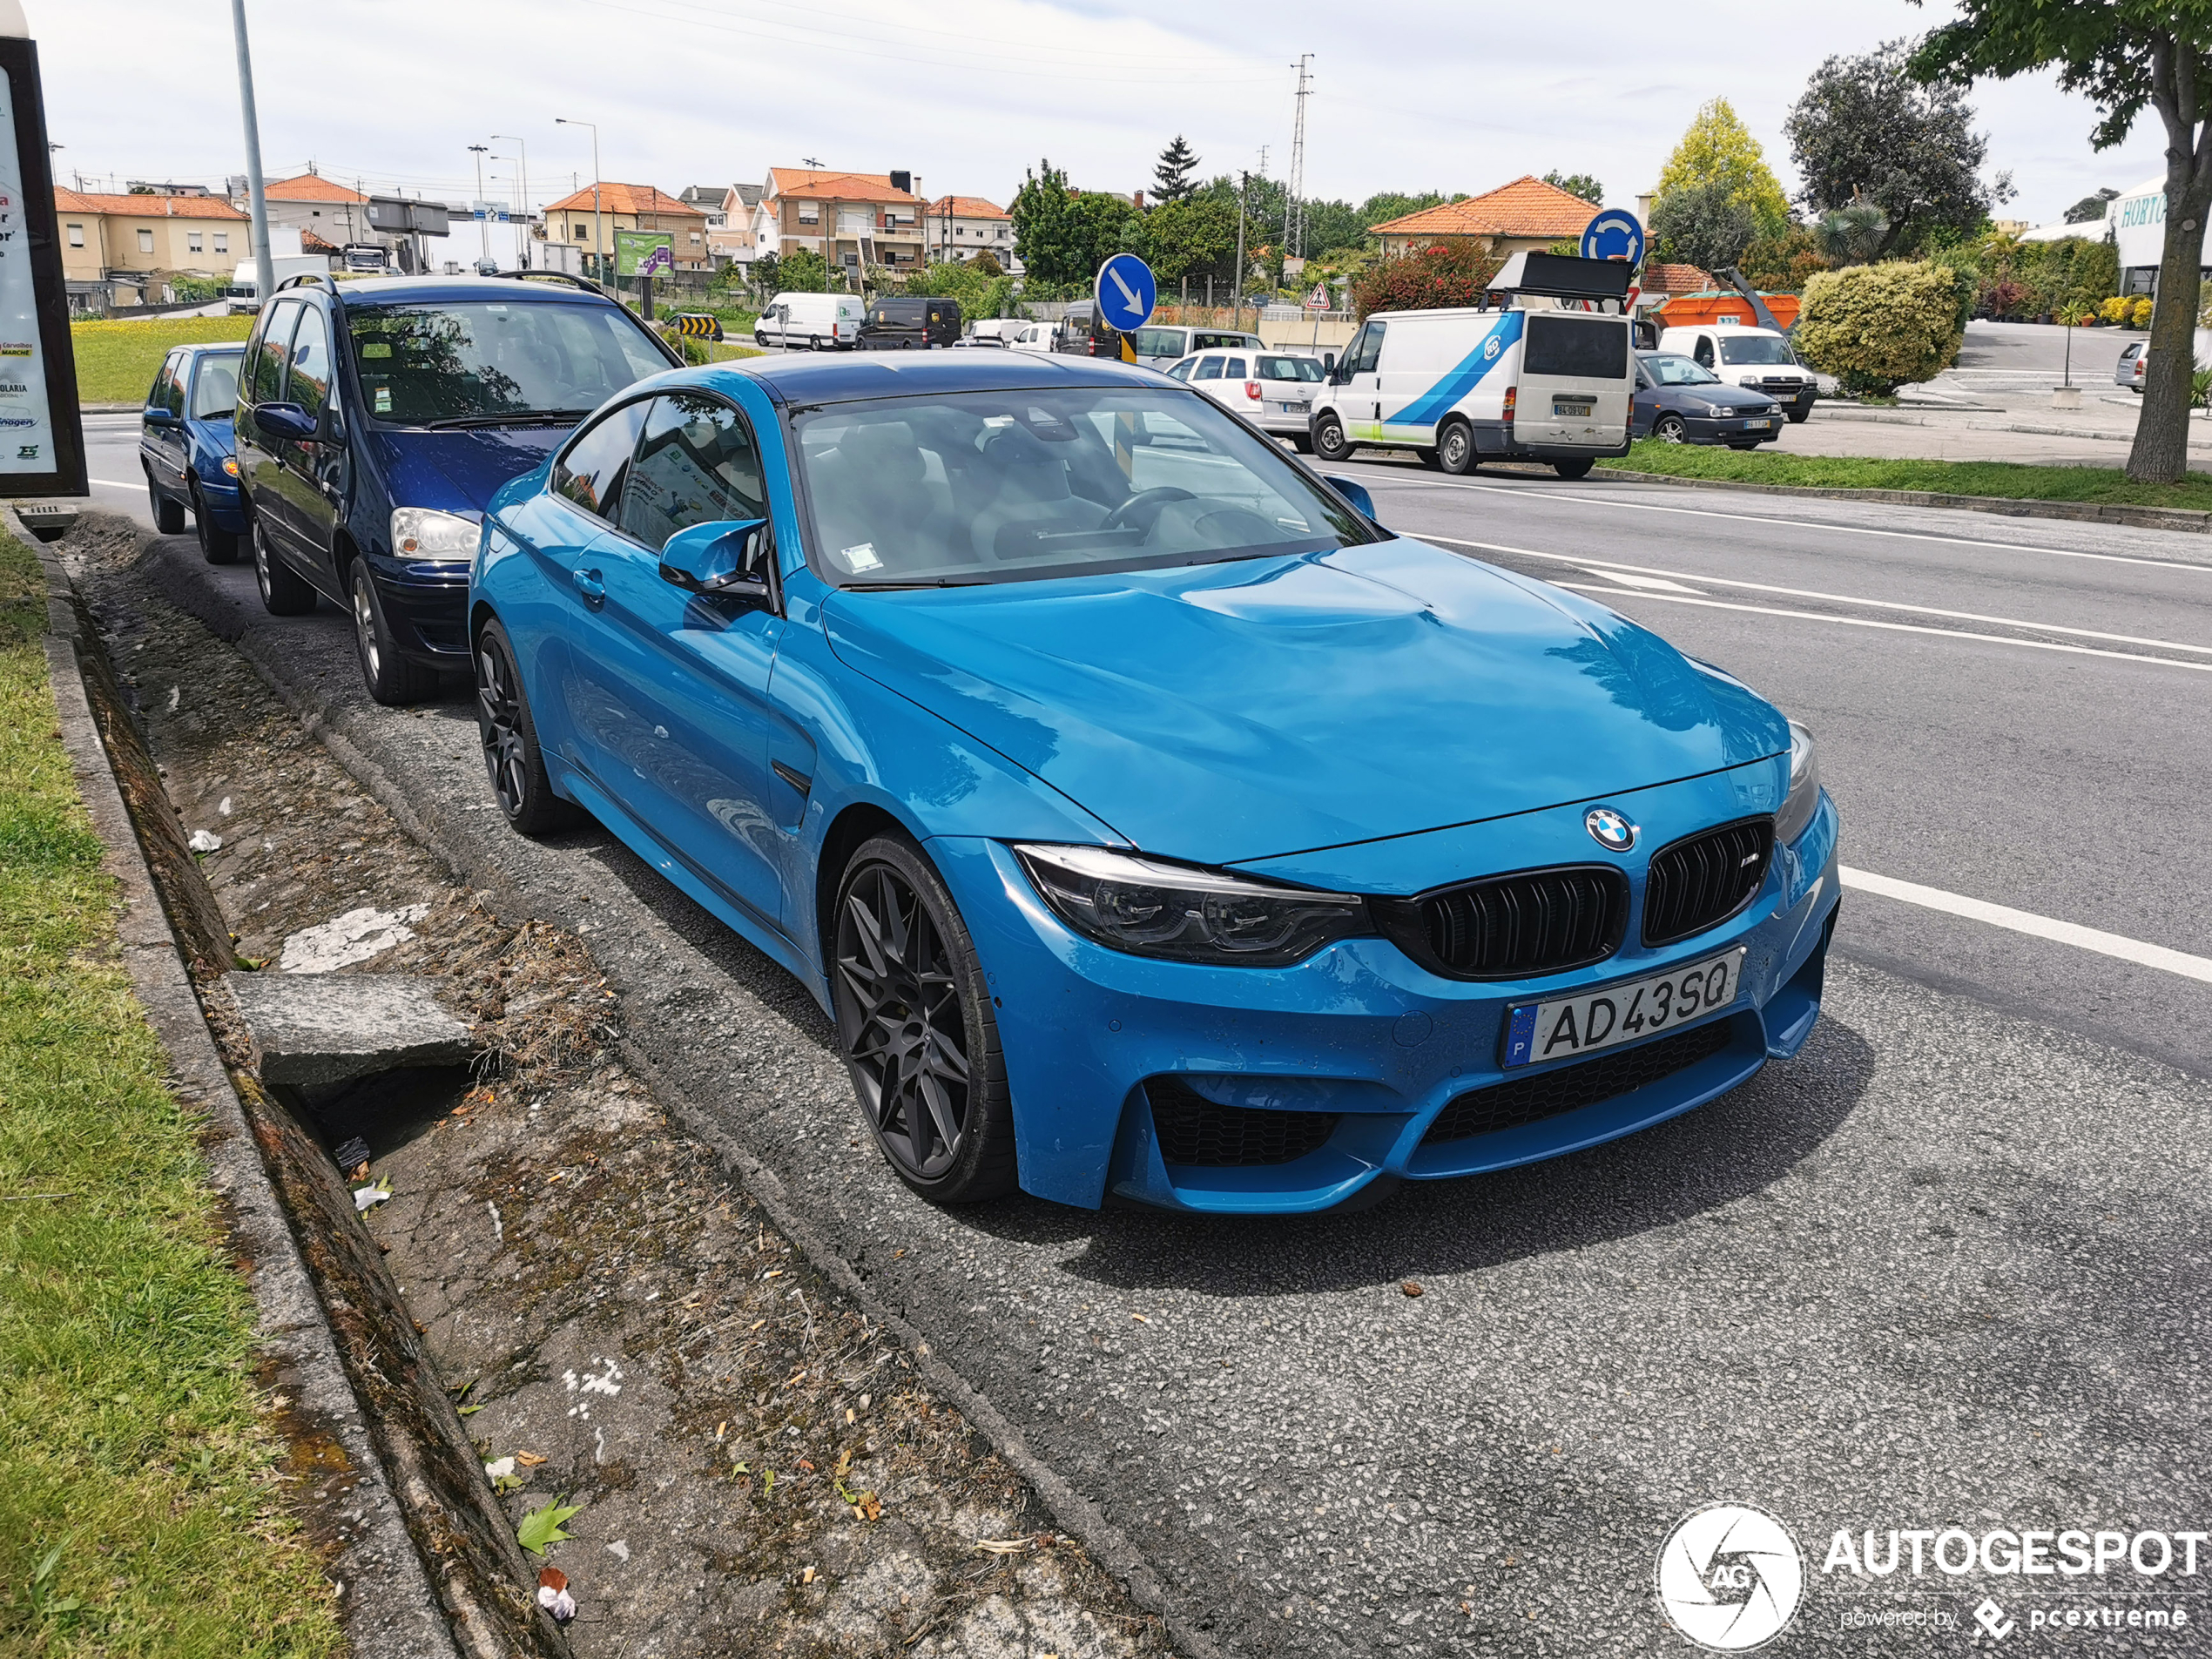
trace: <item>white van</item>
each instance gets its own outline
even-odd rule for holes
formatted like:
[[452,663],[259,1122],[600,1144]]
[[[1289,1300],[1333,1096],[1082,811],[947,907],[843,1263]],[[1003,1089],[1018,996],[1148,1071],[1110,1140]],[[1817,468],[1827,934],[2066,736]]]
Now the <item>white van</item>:
[[1133,330],[1127,337],[1138,364],[1163,370],[1190,354],[1217,349],[1256,353],[1266,348],[1256,334],[1235,331],[1177,326],[1150,325]]
[[856,345],[865,317],[865,303],[861,296],[821,293],[779,293],[759,315],[755,326],[754,342],[763,347],[772,345],[820,349],[851,349]]
[[1658,350],[1693,359],[1723,381],[1763,393],[1779,404],[1792,424],[1807,421],[1821,388],[1815,372],[1801,365],[1787,336],[1776,331],[1749,325],[1718,323],[1669,327],[1661,334]]
[[1368,318],[1313,401],[1310,429],[1314,452],[1325,462],[1340,462],[1358,445],[1413,448],[1425,462],[1455,475],[1472,471],[1480,460],[1548,461],[1562,477],[1583,477],[1597,458],[1626,455],[1634,377],[1629,320],[1619,314],[1554,307],[1540,305],[1375,314]]
[[1001,335],[1011,350],[1049,354],[1056,349],[1057,325],[1052,322],[1023,321]]

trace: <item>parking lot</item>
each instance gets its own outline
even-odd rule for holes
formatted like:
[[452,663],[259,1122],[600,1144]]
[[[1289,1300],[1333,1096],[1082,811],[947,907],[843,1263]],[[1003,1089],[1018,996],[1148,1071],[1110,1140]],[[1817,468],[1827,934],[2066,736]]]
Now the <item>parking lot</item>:
[[[807,994],[602,833],[526,843],[490,809],[468,700],[411,715],[368,703],[336,611],[283,622],[262,615],[246,569],[206,567],[187,537],[156,543],[145,574],[320,714],[352,766],[466,873],[585,937],[663,1090],[762,1162],[820,1238],[991,1401],[1035,1453],[1137,1547],[1214,1642],[1248,1654],[1680,1652],[1649,1592],[1653,1552],[1684,1511],[1721,1499],[1772,1511],[1811,1552],[1798,1651],[1920,1652],[1926,1633],[1845,1626],[1879,1608],[1942,1609],[1966,1632],[1982,1582],[1822,1574],[1817,1546],[1838,1528],[2191,1527],[2206,1511],[2195,1448],[2208,1406],[2202,1305],[2212,987],[2147,946],[2187,954],[2206,937],[2209,853],[2178,819],[2207,779],[2197,723],[2212,656],[2212,558],[2199,537],[1955,514],[1489,475],[1456,481],[1369,458],[1352,464],[1393,528],[1592,594],[1741,677],[1818,731],[1851,870],[2110,935],[2098,951],[1847,885],[1823,1021],[1807,1050],[1723,1100],[1622,1143],[1487,1178],[1412,1185],[1361,1214],[1231,1222],[1012,1200],[971,1211],[935,1210],[907,1195],[864,1143],[845,1069]],[[127,448],[95,437],[94,475],[128,481]]]

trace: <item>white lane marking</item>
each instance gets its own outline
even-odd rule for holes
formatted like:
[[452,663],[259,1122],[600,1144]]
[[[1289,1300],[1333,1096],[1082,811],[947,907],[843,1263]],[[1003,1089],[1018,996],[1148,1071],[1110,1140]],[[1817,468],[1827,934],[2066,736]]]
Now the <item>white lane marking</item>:
[[1974,631],[1836,616],[1783,608],[1736,604],[1712,599],[1561,581],[1554,585],[1579,591],[1731,610],[1745,613],[1997,644],[2002,645],[2175,667],[2189,671],[2212,672],[2212,662],[2202,663],[2046,641],[2029,640]]
[[1452,546],[1494,551],[1570,564],[1634,587],[1696,593],[1701,589],[1683,587],[1676,582],[1645,582],[1629,573],[1680,577],[1713,586],[1723,586],[1791,597],[1818,599],[1853,605],[2059,633],[2076,637],[2212,655],[2212,646],[2071,627],[2063,625],[1863,597],[1677,571],[1666,571],[1507,545],[1440,536],[1421,538]]
[[133,483],[96,478],[87,478],[90,483],[110,488],[136,490],[144,488],[143,482]]
[[1468,489],[1616,509],[1722,519],[1784,528],[1924,541],[1948,546],[1966,546],[2212,574],[2212,563],[2121,556],[1863,526],[1844,525],[1809,519],[1794,520],[1756,515],[1604,499],[1589,494],[1573,494],[1513,486],[1470,484],[1422,478],[1393,478],[1366,475],[1372,481],[1389,487]]
[[1846,867],[1838,867],[1842,886],[2156,968],[2206,983],[2212,983],[2212,960],[2121,935]]

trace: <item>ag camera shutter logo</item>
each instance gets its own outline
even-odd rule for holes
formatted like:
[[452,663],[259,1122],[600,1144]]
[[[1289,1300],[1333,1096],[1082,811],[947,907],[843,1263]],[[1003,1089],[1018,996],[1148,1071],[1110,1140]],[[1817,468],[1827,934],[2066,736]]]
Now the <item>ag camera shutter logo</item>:
[[1670,1622],[1691,1642],[1713,1652],[1740,1652],[1759,1648],[1788,1629],[1803,1598],[1804,1569],[1802,1554],[1788,1530],[1771,1514],[1750,1506],[1720,1502],[1694,1512],[1677,1523],[1661,1548],[1656,1574],[1657,1599]]

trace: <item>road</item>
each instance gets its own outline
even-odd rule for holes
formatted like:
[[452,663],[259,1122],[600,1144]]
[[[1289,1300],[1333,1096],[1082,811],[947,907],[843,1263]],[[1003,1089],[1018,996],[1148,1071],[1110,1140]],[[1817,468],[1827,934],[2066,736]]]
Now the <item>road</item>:
[[[2212,988],[2182,974],[1878,895],[1847,890],[1823,1024],[1803,1055],[1714,1104],[1621,1143],[1481,1180],[1415,1186],[1360,1215],[1241,1223],[1067,1210],[1024,1199],[952,1213],[914,1201],[863,1144],[848,1085],[810,998],[601,833],[534,845],[508,833],[491,811],[464,700],[409,714],[368,704],[335,612],[283,623],[261,615],[244,569],[211,570],[180,536],[158,542],[147,577],[252,653],[467,870],[589,938],[660,1087],[765,1165],[823,1240],[997,1405],[1038,1453],[1140,1547],[1225,1649],[1244,1655],[1680,1654],[1649,1589],[1660,1540],[1694,1506],[1729,1499],[1773,1511],[1809,1551],[1807,1604],[1774,1652],[1924,1653],[1925,1630],[1841,1628],[1852,1613],[1936,1608],[1967,1629],[1985,1592],[2026,1615],[2019,1579],[1854,1580],[1819,1570],[1832,1529],[2206,1526],[2201,1433],[2212,1399],[2202,1284],[2212,1262]],[[2189,822],[2212,767],[2202,731],[2212,643],[2212,544],[2195,537],[1819,501],[1750,509],[1723,493],[1434,474],[1358,464],[1391,525],[1589,591],[1767,691],[1818,732],[1852,868],[2112,935],[2107,949],[2207,954],[2210,854]],[[2041,1601],[2084,1605],[2072,1580]]]

